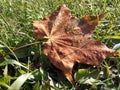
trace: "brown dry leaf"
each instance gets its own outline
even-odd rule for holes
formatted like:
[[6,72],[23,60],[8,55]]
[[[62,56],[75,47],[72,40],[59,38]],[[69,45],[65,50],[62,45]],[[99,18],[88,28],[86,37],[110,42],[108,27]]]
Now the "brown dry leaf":
[[74,65],[76,62],[81,63],[93,65],[98,66],[102,61],[104,59],[107,57],[113,56],[117,56],[118,53],[115,51],[106,47],[104,44],[99,41],[92,39],[91,34],[92,36],[93,31],[98,23],[98,22],[104,15],[105,14],[101,14],[98,16],[86,16],[80,19],[80,20],[75,17],[71,15],[70,11],[71,10],[64,5],[61,5],[56,11],[42,20],[38,21],[34,21],[33,25],[34,25],[35,30],[34,31],[34,37],[39,38],[37,39],[46,38],[47,40],[44,45],[43,49],[43,53],[47,56],[53,65],[62,70],[68,79],[72,82],[73,82],[72,76],[72,69]]

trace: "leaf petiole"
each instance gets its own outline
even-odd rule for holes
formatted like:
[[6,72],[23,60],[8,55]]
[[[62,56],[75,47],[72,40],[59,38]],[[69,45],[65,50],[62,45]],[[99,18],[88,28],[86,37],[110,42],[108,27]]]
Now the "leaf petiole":
[[[16,48],[12,50],[12,52],[14,52],[23,48],[36,44],[40,44],[42,42],[38,41],[36,42],[34,42],[27,44],[24,45]],[[11,54],[11,51],[8,51],[10,52],[5,53],[1,58],[0,56],[0,60],[4,59],[5,56],[6,58],[6,56]]]

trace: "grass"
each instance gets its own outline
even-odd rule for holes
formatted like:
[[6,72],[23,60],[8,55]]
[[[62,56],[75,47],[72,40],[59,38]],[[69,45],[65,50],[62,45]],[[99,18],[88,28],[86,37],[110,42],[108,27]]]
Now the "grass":
[[[37,41],[33,36],[33,27],[32,22],[35,20],[39,20],[50,14],[60,5],[64,3],[65,4],[71,9],[72,14],[79,18],[84,16],[87,15],[97,15],[101,13],[109,11],[105,17],[102,20],[96,29],[95,33],[93,37],[98,40],[100,40],[104,43],[109,47],[111,48],[118,43],[120,43],[120,7],[120,1],[118,0],[63,0],[0,0],[0,54],[1,56],[10,51],[13,54],[7,55],[9,56],[4,57],[4,59],[0,61],[0,90],[7,90],[5,89],[13,90],[9,88],[15,88],[16,85],[19,84],[18,88],[16,90],[20,89],[21,90],[86,90],[120,90],[120,61],[119,63],[120,58],[114,57],[109,58],[111,59],[106,59],[101,65],[100,67],[95,67],[83,65],[78,65],[79,69],[78,72],[77,72],[73,75],[76,81],[76,85],[72,85],[68,80],[63,77],[60,76],[61,71],[55,68],[49,61],[47,57],[43,55],[41,50],[42,45],[41,44],[37,44],[29,46],[22,48],[21,49],[14,52],[13,49]],[[22,79],[24,75],[25,81],[18,81],[18,78]],[[25,75],[29,75],[30,73],[30,77],[29,77]]]

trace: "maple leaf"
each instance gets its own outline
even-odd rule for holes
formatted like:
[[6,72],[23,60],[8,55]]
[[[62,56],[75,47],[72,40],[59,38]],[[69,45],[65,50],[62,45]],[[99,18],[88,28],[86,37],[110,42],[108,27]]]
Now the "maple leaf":
[[38,21],[34,21],[33,25],[35,29],[34,32],[34,37],[39,38],[37,39],[46,38],[47,40],[43,47],[43,53],[48,57],[52,64],[58,68],[63,71],[67,78],[72,82],[73,82],[72,76],[72,69],[74,65],[76,62],[79,63],[88,64],[98,66],[101,64],[102,60],[106,58],[107,57],[113,56],[117,56],[118,54],[117,52],[105,46],[104,44],[97,40],[92,39],[93,30],[94,30],[97,25],[99,21],[104,15],[105,14],[101,14],[97,16],[86,16],[80,19],[77,18],[71,15],[70,9],[65,6],[66,5],[61,5],[58,9],[49,16],[46,17],[42,20]]

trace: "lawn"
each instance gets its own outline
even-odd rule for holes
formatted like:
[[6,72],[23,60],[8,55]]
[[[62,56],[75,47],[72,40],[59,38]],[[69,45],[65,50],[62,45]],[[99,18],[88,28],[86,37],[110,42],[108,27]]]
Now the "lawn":
[[39,43],[37,39],[33,37],[33,21],[36,20],[41,20],[46,16],[50,15],[53,12],[62,4],[67,4],[65,5],[71,9],[72,16],[73,15],[79,18],[83,17],[87,15],[97,15],[102,13],[107,12],[107,13],[96,28],[93,37],[94,39],[102,41],[105,44],[110,48],[113,48],[115,45],[120,53],[120,44],[119,46],[120,40],[120,0],[0,0],[0,57],[1,55],[0,62],[0,90],[56,90],[120,90],[120,57],[111,57],[106,59],[102,62],[101,66],[97,67],[88,65],[80,64],[76,65],[73,71],[73,76],[75,80],[76,83],[74,85],[69,82],[62,73],[62,71],[61,71],[51,64],[47,57],[42,53],[42,49],[43,43]]

